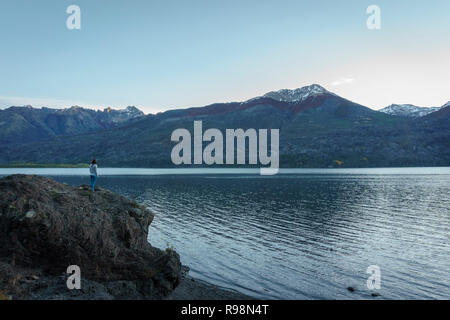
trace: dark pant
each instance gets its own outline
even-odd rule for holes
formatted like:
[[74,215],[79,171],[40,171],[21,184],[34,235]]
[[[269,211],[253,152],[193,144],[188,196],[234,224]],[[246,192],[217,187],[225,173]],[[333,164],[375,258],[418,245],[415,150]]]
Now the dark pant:
[[91,175],[90,178],[90,185],[93,192],[95,189],[95,185],[97,178],[97,176],[93,175]]

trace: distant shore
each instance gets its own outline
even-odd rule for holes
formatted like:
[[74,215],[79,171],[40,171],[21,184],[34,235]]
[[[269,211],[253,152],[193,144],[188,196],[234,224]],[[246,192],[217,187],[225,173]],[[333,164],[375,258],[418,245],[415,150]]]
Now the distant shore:
[[0,168],[88,168],[89,164],[82,163],[78,164],[49,164],[29,163],[12,163],[10,164],[0,164]]
[[[177,166],[173,165],[152,167],[138,166],[120,166],[102,165],[99,169],[116,170],[159,170],[163,171],[178,170],[208,170],[229,171],[252,170],[256,172],[265,166],[251,165],[197,165]],[[285,166],[281,166],[277,169],[284,171],[299,170],[329,170],[333,171],[352,170],[368,170],[391,169],[401,169],[406,170],[410,169],[441,168],[450,168],[450,163],[449,165],[429,166],[359,166],[349,167],[342,165],[318,167],[312,166],[301,166],[297,167]],[[29,162],[7,163],[0,163],[0,168],[7,169],[60,169],[89,168],[90,159],[85,163],[37,163]]]

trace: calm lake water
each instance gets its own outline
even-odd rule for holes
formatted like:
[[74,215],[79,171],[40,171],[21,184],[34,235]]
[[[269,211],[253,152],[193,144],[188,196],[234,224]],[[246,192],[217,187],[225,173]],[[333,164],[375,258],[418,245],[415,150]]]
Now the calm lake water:
[[[97,185],[137,199],[157,214],[148,234],[150,243],[159,248],[174,247],[180,254],[182,262],[191,268],[190,275],[222,287],[233,289],[258,298],[283,299],[373,299],[366,285],[368,265],[378,265],[381,270],[381,289],[376,291],[385,299],[450,299],[450,168],[391,168],[387,169],[303,169],[283,170],[277,176],[259,176],[256,170],[241,169],[237,171],[189,171],[179,172],[151,169],[99,169],[100,177]],[[0,175],[15,173],[33,173],[49,175],[61,182],[77,185],[88,182],[85,169],[0,169]],[[355,287],[354,293],[347,290],[348,286]]]

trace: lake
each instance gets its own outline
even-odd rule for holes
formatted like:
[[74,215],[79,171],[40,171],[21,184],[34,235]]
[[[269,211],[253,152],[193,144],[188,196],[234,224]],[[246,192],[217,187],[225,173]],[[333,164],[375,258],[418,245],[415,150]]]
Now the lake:
[[[442,168],[335,169],[284,169],[276,176],[260,176],[257,169],[178,169],[99,169],[98,185],[133,198],[145,205],[156,214],[149,231],[149,240],[152,245],[162,248],[172,247],[180,254],[182,263],[190,267],[192,276],[225,288],[233,289],[258,298],[273,299],[372,299],[370,290],[366,287],[367,267],[375,265],[381,269],[381,289],[376,291],[385,299],[450,299],[450,168]],[[50,176],[58,181],[76,185],[88,182],[87,169],[0,169],[0,175],[16,173],[32,173]],[[347,290],[348,286],[355,288],[354,293]]]

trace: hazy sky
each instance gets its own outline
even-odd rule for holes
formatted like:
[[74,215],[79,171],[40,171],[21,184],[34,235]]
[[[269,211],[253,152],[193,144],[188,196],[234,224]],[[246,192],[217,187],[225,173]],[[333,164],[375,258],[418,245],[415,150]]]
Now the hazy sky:
[[[149,113],[176,108],[205,105],[215,102],[242,101],[280,88],[294,88],[316,83],[346,98],[375,109],[394,103],[410,103],[422,106],[440,106],[450,100],[450,0],[371,0],[316,1],[284,0],[166,0],[162,1],[64,0],[2,0],[0,4],[0,107],[29,104],[36,106],[64,107],[76,104],[89,107],[122,107],[134,105]],[[76,3],[81,9],[81,30],[70,30],[66,27],[67,7]],[[368,30],[366,8],[373,3],[381,8],[381,30]]]

